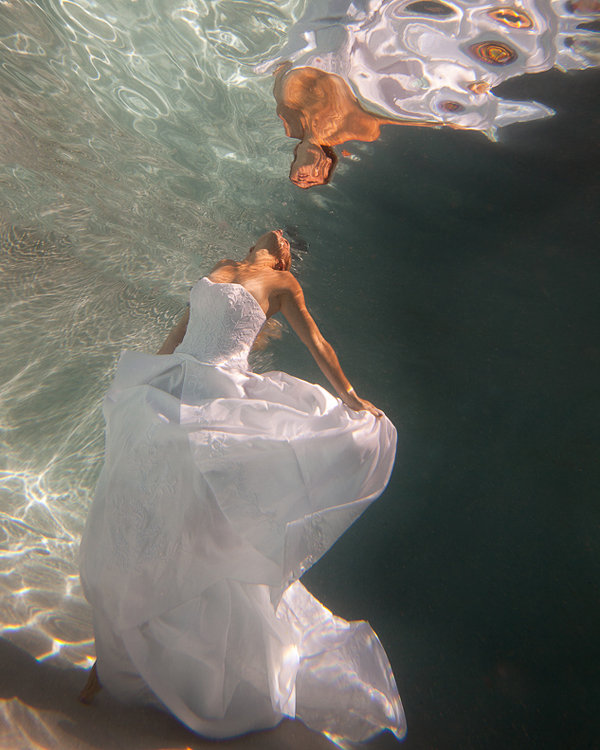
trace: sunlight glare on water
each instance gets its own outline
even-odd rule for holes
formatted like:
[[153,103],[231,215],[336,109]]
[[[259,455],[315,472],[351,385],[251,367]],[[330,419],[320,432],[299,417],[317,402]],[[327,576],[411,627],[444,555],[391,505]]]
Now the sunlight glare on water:
[[2,246],[1,423],[2,607],[0,622],[5,635],[40,658],[57,653],[74,663],[86,665],[93,650],[89,613],[81,594],[77,573],[77,548],[103,451],[101,398],[121,348],[153,349],[184,304],[189,285],[234,246],[246,247],[256,232],[274,220],[268,209],[287,169],[285,137],[274,114],[271,76],[257,76],[252,68],[284,43],[286,30],[302,10],[303,2],[171,0],[103,1],[50,0],[42,4],[15,0],[0,3],[0,42],[2,89],[0,104],[0,235]]

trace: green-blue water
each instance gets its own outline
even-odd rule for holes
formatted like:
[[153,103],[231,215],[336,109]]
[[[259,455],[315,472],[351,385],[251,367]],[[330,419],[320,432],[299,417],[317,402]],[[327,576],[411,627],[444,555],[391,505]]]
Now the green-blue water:
[[[275,115],[270,76],[255,76],[253,66],[281,41],[303,3],[104,3],[87,9],[66,0],[42,5],[22,2],[0,3],[1,70],[0,219],[2,223],[1,342],[2,515],[1,636],[42,660],[64,666],[89,664],[91,621],[77,581],[76,549],[103,451],[100,400],[120,348],[154,349],[185,302],[186,288],[218,258],[241,253],[264,227],[292,225],[308,245],[295,264],[310,306],[358,392],[385,409],[400,431],[396,470],[386,493],[305,578],[306,585],[341,617],[370,620],[389,654],[408,718],[407,748],[592,748],[597,736],[598,595],[599,372],[597,71],[544,74],[502,84],[508,97],[543,101],[558,111],[554,119],[509,127],[494,144],[478,133],[386,128],[380,142],[349,147],[361,161],[342,161],[331,187],[302,192],[287,182],[291,145]],[[318,381],[320,374],[290,332],[255,363]],[[265,22],[243,25],[250,5]],[[392,737],[381,737],[372,747],[393,747]]]

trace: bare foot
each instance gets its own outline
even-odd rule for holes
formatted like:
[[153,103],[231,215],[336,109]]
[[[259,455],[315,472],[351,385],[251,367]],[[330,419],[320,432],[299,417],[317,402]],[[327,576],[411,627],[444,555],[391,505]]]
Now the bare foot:
[[86,705],[90,705],[95,695],[100,691],[102,687],[98,679],[96,665],[96,661],[91,669],[86,683],[82,691],[79,693],[79,701]]

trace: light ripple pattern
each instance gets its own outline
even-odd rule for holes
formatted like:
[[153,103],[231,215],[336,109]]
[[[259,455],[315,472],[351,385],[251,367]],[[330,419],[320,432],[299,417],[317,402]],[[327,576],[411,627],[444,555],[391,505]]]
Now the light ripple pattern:
[[[257,76],[253,67],[275,53],[304,8],[304,2],[205,2],[201,0],[104,0],[48,0],[43,3],[15,0],[0,4],[0,308],[2,318],[0,382],[0,634],[39,659],[88,666],[94,656],[90,613],[79,586],[77,556],[79,541],[104,450],[101,402],[121,348],[154,351],[185,305],[189,286],[218,259],[248,246],[256,234],[275,220],[270,205],[281,205],[282,176],[287,173],[285,137],[274,114],[271,76]],[[40,736],[22,741],[51,746],[41,727]],[[258,354],[256,367],[269,367],[269,354]],[[4,723],[19,708],[4,704]]]

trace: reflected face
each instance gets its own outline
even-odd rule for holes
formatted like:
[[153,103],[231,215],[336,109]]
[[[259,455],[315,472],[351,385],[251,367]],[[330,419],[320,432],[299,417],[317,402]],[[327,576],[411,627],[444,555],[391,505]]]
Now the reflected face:
[[329,178],[333,164],[331,158],[327,156],[321,147],[315,144],[302,142],[296,146],[294,153],[294,160],[291,167],[290,174],[290,179],[293,183],[302,188],[308,188],[313,186],[326,184]]

